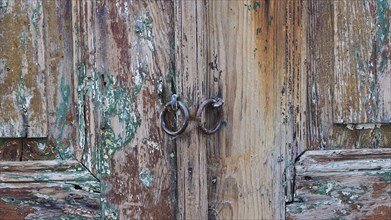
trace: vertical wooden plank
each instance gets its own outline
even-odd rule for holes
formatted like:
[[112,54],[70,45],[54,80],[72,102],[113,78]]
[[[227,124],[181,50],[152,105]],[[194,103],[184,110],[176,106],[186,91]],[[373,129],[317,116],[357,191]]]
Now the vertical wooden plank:
[[[185,102],[193,115],[194,115],[198,106],[202,100],[208,98],[206,91],[211,85],[207,78],[207,57],[206,6],[206,1],[187,1],[175,0],[175,43],[176,59],[175,67],[176,85],[175,89],[181,100]],[[206,137],[192,125],[193,129],[189,129],[191,131],[176,138],[177,152],[178,215],[177,219],[206,219],[208,213],[207,190],[207,182]]]
[[[349,48],[349,51],[342,52],[340,48],[338,53],[342,54],[340,58],[345,61],[337,61],[335,56],[337,48],[328,45],[334,45],[337,38],[337,34],[341,35],[340,38],[344,36],[342,32],[337,32],[337,26],[342,27],[347,27],[351,24],[355,24],[356,26],[350,26],[354,32],[360,32],[353,37],[346,40],[350,43],[338,42],[346,47],[353,45],[359,49],[363,47],[372,47],[370,42],[374,43],[374,35],[373,31],[368,35],[369,28],[362,28],[366,30],[355,27],[359,25],[365,25],[375,28],[373,24],[369,24],[368,21],[377,22],[374,15],[376,7],[370,7],[365,10],[359,5],[368,5],[372,1],[352,1],[360,10],[356,11],[362,13],[361,17],[369,13],[371,17],[360,23],[353,21],[342,21],[344,17],[352,19],[352,13],[336,15],[334,13],[342,10],[350,10],[350,1],[338,1],[338,4],[343,4],[336,9],[335,1],[329,1],[315,0],[313,1],[308,1],[308,21],[305,28],[308,37],[306,41],[308,45],[307,49],[308,53],[307,60],[309,83],[308,91],[309,111],[309,132],[310,142],[309,149],[341,149],[368,148],[389,147],[391,143],[390,134],[390,126],[386,123],[378,124],[374,123],[360,124],[335,124],[337,111],[336,107],[338,99],[334,94],[340,92],[334,90],[338,87],[342,89],[346,92],[355,90],[355,94],[349,95],[347,92],[345,98],[340,97],[344,102],[351,99],[350,103],[351,107],[344,108],[347,110],[352,107],[352,115],[360,113],[362,118],[366,115],[366,107],[359,107],[360,99],[365,99],[370,97],[363,93],[359,96],[358,92],[357,81],[351,81],[349,85],[343,86],[344,81],[336,81],[336,71],[339,71],[341,77],[356,77],[358,73],[351,72],[350,74],[346,74],[337,69],[335,62],[339,62],[338,66],[342,68],[355,68],[359,65],[346,65],[344,64],[348,56],[352,58],[352,62],[356,62],[355,49]],[[379,80],[380,75],[387,77],[387,72],[379,74],[376,80],[376,90],[383,88],[388,81],[386,78]],[[389,96],[389,90],[385,89],[383,95],[378,98],[386,100]],[[368,88],[367,84],[369,81],[362,81],[362,85]],[[369,54],[373,52],[367,50],[362,50],[362,53]],[[369,76],[369,70],[364,73],[360,76]],[[353,38],[360,41],[356,43],[352,42]],[[359,109],[355,114],[353,108]],[[343,9],[344,4],[348,4],[345,9]],[[369,37],[364,41],[364,36]],[[384,85],[377,84],[384,82]],[[383,1],[382,5],[387,5]],[[375,115],[373,111],[371,117]],[[383,52],[387,47],[385,45]],[[335,24],[338,20],[339,24]],[[383,26],[388,27],[384,23]]]
[[16,0],[14,1],[4,1],[2,5],[0,17],[0,52],[0,105],[2,110],[0,113],[0,137],[46,137],[48,129],[47,124],[46,83],[45,67],[44,33],[42,1],[24,1]]
[[312,219],[319,215],[323,219],[388,219],[391,215],[391,198],[389,194],[391,187],[391,149],[375,149],[359,150],[330,150],[308,151],[302,155],[295,166],[297,171],[296,184],[295,201],[287,206],[287,219]]
[[314,149],[324,148],[328,146],[332,127],[332,92],[333,78],[332,78],[334,62],[334,49],[329,45],[334,45],[333,30],[333,1],[312,0],[308,2],[308,23],[306,24],[308,37],[307,41],[308,45],[308,58],[307,56],[308,69],[307,73],[309,77],[308,82],[309,119],[310,123],[309,130],[310,144],[309,148]]
[[334,112],[334,122],[339,123],[391,123],[391,74],[390,57],[389,53],[390,45],[389,37],[390,33],[389,0],[369,0],[369,1],[349,0],[345,1],[336,1],[334,9],[335,67],[334,68],[334,98],[333,102]]
[[79,155],[85,166],[101,180],[102,202],[103,219],[170,219],[174,217],[175,204],[175,163],[173,143],[168,141],[160,128],[159,115],[165,93],[172,81],[174,52],[173,47],[174,35],[173,22],[173,3],[169,1],[81,1],[72,1],[72,17],[75,30],[73,37],[74,47],[74,70],[77,74],[73,80],[76,87],[73,99],[77,101],[77,111],[80,122],[79,126],[81,150]]
[[208,146],[208,187],[209,217],[213,219],[285,219],[285,201],[291,200],[290,196],[285,197],[286,193],[291,194],[294,174],[293,165],[296,158],[305,148],[307,142],[306,117],[306,99],[307,83],[305,59],[306,55],[305,35],[302,19],[306,19],[305,14],[306,1],[212,1],[207,3],[208,19],[208,61],[211,65],[208,74],[215,80],[218,91],[225,99],[224,115],[227,121],[226,127],[221,130],[215,143]]
[[47,58],[46,67],[47,84],[46,89],[48,96],[47,101],[48,111],[49,133],[46,147],[42,148],[42,151],[34,155],[44,155],[52,150],[56,152],[56,158],[68,159],[72,159],[75,153],[77,155],[79,143],[78,130],[79,122],[77,117],[76,106],[77,102],[72,99],[74,92],[73,78],[75,73],[73,71],[73,42],[72,37],[73,27],[71,14],[72,10],[71,5],[72,1],[52,0],[54,1],[43,1],[43,5],[45,28],[45,53]]

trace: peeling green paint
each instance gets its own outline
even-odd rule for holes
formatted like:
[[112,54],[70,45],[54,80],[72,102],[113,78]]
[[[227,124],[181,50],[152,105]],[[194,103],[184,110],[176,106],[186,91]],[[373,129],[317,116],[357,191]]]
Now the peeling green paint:
[[380,171],[375,173],[377,174],[373,174],[367,173],[367,175],[374,176],[380,177],[379,178],[381,181],[385,181],[386,183],[391,184],[391,170],[386,170],[388,171]]
[[261,3],[259,1],[255,1],[253,5],[253,10],[257,12],[259,10],[257,9],[261,7]]
[[[101,193],[101,197],[100,199],[103,212],[102,215],[103,219],[111,220],[115,220],[119,219],[119,210],[112,205],[108,202],[104,195],[104,193]],[[106,183],[102,182],[101,183],[101,192],[105,192],[107,191],[107,187]]]
[[156,86],[155,84],[156,88],[157,98],[159,102],[160,105],[164,104],[163,103],[163,80],[162,76],[158,76],[158,79],[156,81]]
[[315,180],[313,184],[311,191],[312,193],[322,195],[326,195],[331,196],[337,198],[337,197],[342,198],[346,198],[346,200],[351,200],[349,201],[356,199],[365,194],[366,191],[365,188],[358,187],[344,186],[331,181],[324,181]]
[[149,74],[148,73],[144,73],[143,70],[145,71],[148,70],[148,67],[146,63],[143,63],[142,66],[137,69],[133,78],[134,78],[134,84],[133,93],[136,94],[140,93],[140,92],[142,88],[143,83],[145,79],[145,74]]
[[337,217],[333,217],[328,220],[346,220],[346,218],[339,216]]
[[255,10],[253,11],[258,12],[258,10],[261,6],[262,3],[259,1],[257,0],[252,3],[244,3],[244,5],[247,9],[248,11]]
[[9,4],[9,0],[3,0],[2,2],[1,0],[0,11],[0,17],[1,19],[2,15],[7,13],[8,8]]
[[65,84],[65,80],[64,75],[62,75],[60,85],[60,90],[62,99],[61,104],[60,102],[56,111],[55,124],[55,125],[59,127],[58,132],[56,139],[56,144],[59,155],[62,159],[68,159],[72,158],[72,153],[71,149],[67,146],[63,146],[62,142],[64,137],[64,132],[66,123],[66,117],[69,106],[70,89],[69,85]]
[[25,31],[25,29],[23,26],[20,36],[21,43],[24,49],[28,48],[27,47],[27,43]]
[[41,16],[42,12],[42,2],[40,1],[39,0],[33,9],[31,17],[31,21],[34,28],[35,32],[37,36],[40,36],[38,21],[39,23],[39,17]]
[[151,39],[152,37],[152,21],[153,23],[152,17],[151,17],[149,12],[146,12],[146,13],[138,18],[135,23],[135,31],[138,36],[148,39]]
[[149,187],[152,186],[152,185],[154,181],[155,177],[154,173],[147,168],[143,168],[141,172],[139,174],[139,179],[141,182],[145,187]]
[[389,34],[390,30],[389,9],[389,5],[388,0],[376,0],[376,19],[377,31],[376,35],[377,37],[376,44],[377,44],[376,48],[379,59],[381,59],[378,63],[378,70],[379,72],[384,74],[388,64],[388,56],[389,52],[387,51],[389,47]]
[[318,187],[317,188],[312,190],[312,192],[317,194],[324,195],[331,195],[331,193],[334,189],[335,183],[331,182],[326,182],[324,183],[320,181],[317,181],[313,184]]
[[78,135],[79,147],[84,150],[82,151],[84,152],[86,137],[85,112],[85,94],[86,90],[85,86],[86,86],[84,81],[86,73],[85,67],[86,66],[78,62],[77,69],[77,103],[78,123]]

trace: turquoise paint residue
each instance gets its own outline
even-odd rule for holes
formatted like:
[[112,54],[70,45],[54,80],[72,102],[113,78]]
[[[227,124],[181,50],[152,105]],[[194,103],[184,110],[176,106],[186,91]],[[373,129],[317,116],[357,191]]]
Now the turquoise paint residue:
[[66,146],[64,147],[62,144],[66,122],[66,117],[69,106],[70,86],[66,84],[65,85],[65,80],[64,75],[62,75],[60,85],[60,90],[62,100],[57,109],[56,110],[55,125],[60,128],[56,138],[56,144],[59,155],[62,159],[71,159],[72,157],[72,153],[70,148]]
[[20,137],[26,137],[27,135],[25,127],[27,122],[28,124],[27,117],[28,106],[29,104],[30,98],[26,96],[23,74],[22,69],[22,67],[20,67],[19,76],[19,82],[17,94],[17,105],[19,110],[22,115],[23,119],[23,127],[19,132]]
[[377,29],[376,36],[377,42],[376,48],[379,59],[380,59],[378,63],[378,72],[385,74],[388,64],[388,57],[389,51],[387,51],[389,44],[390,21],[388,16],[389,10],[389,5],[388,0],[376,0],[376,21]]
[[0,9],[0,17],[1,19],[2,15],[6,14],[8,9],[9,4],[9,0],[3,0],[2,2],[1,0]]
[[85,66],[80,63],[78,63],[77,68],[77,100],[78,130],[78,135],[79,147],[84,150],[82,151],[84,152],[86,138],[86,134],[85,113],[85,85],[84,80],[86,73]]
[[37,1],[34,8],[33,9],[31,17],[31,21],[34,28],[35,32],[37,36],[40,36],[38,21],[39,23],[39,19],[42,13],[42,3],[41,1]]
[[144,167],[139,174],[139,179],[143,186],[147,187],[151,187],[155,179],[155,176],[153,172],[147,168]]
[[[141,118],[136,115],[135,103],[133,102],[132,97],[141,91],[141,85],[137,84],[143,82],[142,80],[137,83],[137,81],[133,87],[133,93],[123,87],[120,82],[117,82],[114,77],[107,74],[103,74],[106,80],[102,95],[102,112],[104,123],[104,129],[101,130],[102,146],[100,169],[100,175],[104,176],[111,175],[111,167],[110,160],[116,151],[129,144],[136,134],[136,130],[141,124]],[[116,127],[116,130],[113,129],[113,121],[119,122],[119,127]]]
[[255,1],[253,5],[253,10],[257,12],[259,10],[257,9],[261,7],[261,3],[259,1]]
[[[103,193],[101,193],[101,198],[100,198],[102,209],[102,215],[103,219],[111,220],[115,220],[119,219],[119,210],[109,203],[106,198],[105,198]],[[103,182],[101,182],[101,192],[106,192],[107,188],[107,184]]]
[[27,43],[25,31],[25,29],[23,26],[20,36],[20,40],[23,47],[25,50],[27,47]]

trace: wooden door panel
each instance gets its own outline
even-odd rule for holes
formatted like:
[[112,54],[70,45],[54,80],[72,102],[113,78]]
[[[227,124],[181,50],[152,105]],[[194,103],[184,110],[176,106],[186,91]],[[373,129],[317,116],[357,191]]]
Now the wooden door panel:
[[[300,39],[305,37],[302,31],[302,16],[305,11],[305,1],[216,1],[176,1],[178,15],[176,20],[177,42],[177,78],[179,95],[183,95],[185,101],[195,112],[202,100],[218,95],[225,100],[224,109],[225,124],[218,133],[208,136],[201,133],[195,123],[190,125],[190,132],[178,137],[178,182],[180,217],[204,219],[207,214],[210,219],[284,219],[285,186],[292,183],[294,179],[283,179],[284,172],[292,173],[295,156],[305,147],[306,135],[306,74],[303,75],[305,46]],[[208,210],[205,209],[205,183],[207,191]]]
[[295,193],[295,199],[294,203],[287,205],[287,219],[314,219],[316,215],[321,219],[335,219],[340,218],[345,219],[388,219],[391,215],[390,197],[391,185],[391,149],[373,149],[371,150],[339,150],[309,151],[304,154],[296,164]]
[[43,11],[42,2],[26,1],[4,1],[0,13],[0,41],[5,43],[0,44],[1,53],[0,58],[0,106],[2,110],[0,113],[0,137],[46,137],[48,130],[46,92],[46,62],[44,50],[44,39],[45,31],[43,28]]
[[[372,7],[363,7],[373,1],[326,1],[312,0],[307,2],[309,9],[307,13],[306,24],[307,39],[305,39],[307,45],[307,52],[306,61],[309,86],[308,92],[309,108],[308,114],[309,120],[309,144],[308,149],[338,149],[391,147],[391,127],[386,120],[379,121],[376,115],[382,114],[388,112],[390,107],[386,108],[388,101],[384,103],[376,100],[388,100],[391,95],[387,85],[389,73],[387,60],[383,61],[382,55],[389,53],[389,46],[385,45],[381,47],[381,55],[372,54],[377,58],[371,62],[384,65],[384,72],[377,71],[372,74],[372,78],[378,74],[375,84],[371,84],[376,87],[373,93],[367,93],[364,88],[370,88],[371,80],[357,77],[369,76],[372,70],[368,67],[366,71],[360,71],[355,67],[359,66],[356,60],[355,51],[362,53],[369,59],[372,52],[370,48],[377,47],[377,31],[387,29],[387,22],[380,23],[376,20],[380,19],[383,12],[389,10],[382,7],[376,15],[377,5],[371,3]],[[375,113],[376,108],[371,110],[362,103],[379,103],[375,106],[384,106],[379,114]],[[348,26],[356,34],[350,38],[343,38],[343,33],[352,35],[347,28],[345,32],[337,30],[338,26],[345,30]],[[350,11],[350,4],[354,4],[356,8],[355,12],[341,14],[342,11]],[[339,113],[345,123],[338,122],[337,118]],[[338,98],[345,104],[338,107]],[[349,50],[342,53],[341,46]],[[360,17],[371,16],[363,21]],[[336,53],[342,61],[336,60]],[[369,20],[376,24],[368,24]],[[349,68],[353,68],[351,72],[347,72]],[[362,90],[357,87],[361,83]],[[377,94],[375,98],[370,94]],[[359,20],[365,23],[356,23]],[[388,19],[390,15],[384,14]],[[381,80],[381,76],[387,77]],[[379,92],[381,88],[385,92]],[[353,121],[353,115],[357,118]],[[349,78],[354,80],[345,81]],[[364,10],[369,9],[369,13]],[[356,16],[357,21],[353,21]],[[364,40],[364,36],[369,38]],[[341,42],[346,39],[346,43]],[[350,26],[345,22],[349,22]],[[371,28],[371,32],[367,31]]]
[[298,158],[295,167],[296,174],[294,178],[293,199],[287,206],[286,213],[288,219],[388,219],[391,214],[390,179],[390,166],[391,128],[389,119],[391,90],[389,59],[389,1],[369,1],[347,0],[335,1],[309,0],[305,23],[307,35],[307,70],[309,86],[308,93],[309,144],[305,153]]
[[334,118],[333,122],[346,124],[353,123],[357,124],[372,123],[391,123],[391,79],[390,48],[389,33],[390,35],[389,6],[387,1],[377,1],[373,0],[363,1],[352,0],[354,1],[334,1],[334,37],[335,53],[334,78],[334,98],[333,102]]
[[175,215],[176,168],[175,170],[176,153],[174,143],[165,135],[160,127],[159,115],[162,105],[169,101],[169,96],[173,93],[175,72],[174,57],[174,6],[172,1],[131,1],[127,0],[109,1],[72,1],[72,20],[74,29],[73,60],[75,76],[74,80],[75,88],[74,97],[77,101],[78,117],[84,122],[78,126],[80,134],[81,161],[92,173],[100,179],[102,202],[102,219],[172,219]]
[[0,204],[0,216],[7,216],[7,219],[29,219],[76,218],[100,219],[101,208],[100,207],[100,186],[98,181],[77,161],[71,161],[52,160],[48,161],[8,162],[0,162],[0,193],[1,197]]

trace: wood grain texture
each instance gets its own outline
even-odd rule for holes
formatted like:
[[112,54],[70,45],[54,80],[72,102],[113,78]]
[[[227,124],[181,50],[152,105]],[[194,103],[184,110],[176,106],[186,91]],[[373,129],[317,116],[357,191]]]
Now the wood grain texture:
[[45,26],[45,53],[48,60],[46,64],[47,83],[46,90],[48,95],[47,99],[48,109],[49,133],[47,143],[48,148],[52,147],[56,154],[56,158],[69,159],[80,158],[80,132],[79,128],[85,119],[78,117],[79,112],[77,108],[79,101],[74,99],[77,86],[73,81],[77,73],[73,71],[73,37],[74,27],[72,21],[72,1],[52,0],[54,1],[43,1],[43,9],[45,14],[44,18]]
[[[184,98],[197,101],[217,95],[225,99],[224,112],[225,126],[215,135],[206,137],[200,136],[196,139],[192,136],[197,134],[194,127],[191,133],[178,138],[183,154],[178,154],[182,161],[178,166],[178,178],[183,178],[183,183],[178,179],[178,190],[182,188],[187,191],[178,201],[185,206],[183,210],[198,214],[199,207],[187,206],[203,200],[199,198],[203,193],[204,174],[194,172],[202,172],[203,152],[206,147],[207,156],[208,217],[212,219],[284,219],[285,187],[293,181],[293,165],[295,157],[305,148],[306,136],[306,94],[306,76],[304,70],[305,45],[301,39],[305,38],[302,31],[303,1],[211,1],[205,2],[199,1],[188,3],[182,0],[182,4],[193,8],[184,10],[184,14],[180,15],[183,34],[178,38],[183,40],[178,46],[182,53],[181,68],[179,85],[183,93],[191,96]],[[206,76],[200,73],[204,70],[204,66],[196,66],[194,62],[203,63],[207,58]],[[200,178],[192,185],[189,178],[191,170],[195,178]],[[190,200],[194,190],[198,190],[197,199]],[[192,166],[198,166],[200,170],[187,169]],[[286,180],[284,171],[290,174]],[[207,56],[203,54],[206,46]],[[193,102],[187,102],[193,107]],[[206,31],[200,35],[196,33]],[[195,153],[197,158],[192,158]]]
[[[309,136],[310,138],[309,149],[340,149],[369,148],[390,147],[391,126],[384,123],[382,124],[371,123],[363,124],[336,124],[335,116],[336,110],[333,114],[333,107],[337,107],[335,102],[337,97],[333,95],[339,91],[334,88],[346,89],[344,91],[353,91],[352,88],[356,88],[356,93],[352,94],[346,93],[340,100],[351,100],[348,108],[352,108],[352,115],[360,112],[366,116],[367,107],[361,106],[359,100],[368,98],[364,90],[358,95],[358,81],[336,81],[336,74],[342,75],[343,68],[349,68],[346,65],[342,68],[344,58],[340,61],[336,60],[337,47],[332,47],[329,45],[337,45],[336,39],[339,39],[338,44],[357,46],[357,48],[366,48],[368,45],[364,42],[370,42],[374,43],[373,38],[364,39],[364,35],[356,39],[356,37],[352,38],[345,44],[342,38],[337,38],[338,33],[343,36],[342,30],[338,31],[338,27],[346,27],[351,23],[344,19],[344,14],[334,15],[338,11],[350,10],[350,1],[332,1],[312,0],[307,2],[308,6],[308,17],[306,25],[307,45],[307,72],[309,85],[308,90],[309,112]],[[365,25],[371,27],[382,25],[386,28],[388,24],[377,24],[373,17],[375,7],[369,8],[369,12],[364,10],[361,6],[374,1],[353,1],[353,3],[361,7],[358,14],[350,13],[347,17],[353,19],[352,15],[360,17],[370,14],[367,21],[360,25]],[[345,55],[353,53],[350,57],[355,60],[355,50],[348,49]],[[365,81],[361,80],[363,88],[370,88],[369,84],[371,80]],[[378,98],[386,100],[390,97],[389,93],[386,92]],[[342,76],[345,77],[358,76],[356,72],[351,72]],[[383,86],[376,83],[376,88],[380,88]],[[352,27],[355,31],[359,31],[358,27]],[[362,50],[368,54],[373,52]],[[384,72],[384,76],[389,75],[388,72]],[[379,64],[382,58],[375,62]],[[387,67],[387,62],[381,62]],[[376,79],[378,83],[384,82]],[[389,47],[383,46],[384,50]],[[372,24],[367,23],[371,20]],[[370,73],[366,71],[367,76]],[[360,24],[356,22],[356,26]],[[366,32],[368,28],[364,28]]]
[[310,151],[302,155],[296,166],[296,182],[294,202],[287,206],[287,219],[333,219],[337,218],[341,219],[388,219],[391,214],[391,197],[389,193],[391,189],[391,149],[375,149],[373,150],[342,150]]
[[100,204],[99,182],[77,161],[45,160],[47,161],[1,162],[0,163],[0,192],[1,196],[0,203],[0,212],[1,216],[7,216],[7,219],[35,219],[58,218],[78,218],[99,219],[101,211]]
[[[202,101],[208,98],[213,94],[207,93],[207,89],[212,85],[211,80],[207,74],[207,53],[208,49],[207,44],[206,14],[207,10],[206,6],[207,2],[203,0],[199,1],[187,1],[175,0],[175,7],[175,91],[190,110],[191,115],[194,115]],[[206,137],[197,129],[194,117],[186,133],[176,138],[177,152],[177,173],[178,195],[178,219],[207,219],[208,215],[207,185],[207,164],[206,151],[211,142],[206,139],[215,139],[212,137]]]
[[64,181],[77,181],[81,182],[86,181],[97,181],[78,161],[55,161],[42,160],[40,161],[34,161],[12,162],[0,162],[0,182],[5,183],[13,183],[32,182],[36,183],[41,182]]
[[13,1],[5,1],[1,8],[0,17],[0,78],[0,106],[2,110],[0,113],[0,137],[46,137],[48,129],[47,116],[46,87],[46,57],[44,47],[44,15],[42,7],[42,1],[31,1],[23,2],[19,0]]
[[175,150],[160,128],[159,115],[161,107],[166,98],[167,89],[172,85],[174,51],[173,6],[171,1],[103,1],[72,1],[72,16],[74,28],[73,69],[77,73],[73,81],[76,86],[73,99],[77,101],[77,110],[79,119],[85,119],[83,123],[78,125],[80,133],[80,148],[79,157],[85,166],[101,179],[103,219],[169,219],[174,217],[175,201]]
[[334,114],[334,122],[339,123],[391,123],[391,76],[390,53],[390,42],[389,38],[390,32],[390,1],[386,0],[371,0],[367,1],[351,0],[349,1],[336,1],[334,4],[334,30],[335,50],[334,83],[335,81],[333,106]]
[[55,218],[82,219],[100,219],[100,200],[99,193],[88,191],[88,188],[81,187],[78,183],[66,182],[54,182],[50,183],[16,183],[12,184],[4,183],[0,183],[0,192],[2,196],[0,200],[0,216],[7,216],[7,219],[17,220],[28,219],[51,219]]
[[[7,115],[11,118],[17,113],[25,122],[23,126],[28,129],[22,132],[27,133],[30,129],[41,134],[11,135],[10,137],[30,138],[24,139],[20,147],[23,160],[56,158],[71,159],[77,151],[76,143],[78,139],[75,114],[75,104],[71,102],[72,92],[72,41],[72,27],[70,14],[71,6],[69,1],[31,1],[25,2],[13,1],[5,1],[0,21],[9,28],[4,26],[4,33],[9,32],[8,34],[3,34],[3,44],[8,47],[13,47],[1,52],[10,51],[6,55],[14,58],[13,65],[17,65],[19,57],[27,62],[19,67],[6,67],[7,71],[15,72],[21,68],[25,70],[13,74],[13,78],[9,80],[8,91],[15,95],[14,103],[21,107],[25,108],[19,103],[22,99],[30,102],[30,107],[26,109],[25,114],[19,114],[22,111],[2,106],[2,114]],[[5,100],[10,97],[3,92],[0,98]],[[17,37],[9,37],[12,32]],[[6,124],[1,128],[8,129]],[[41,126],[46,132],[36,126]],[[14,52],[19,54],[9,55]],[[42,97],[36,97],[41,93]]]

